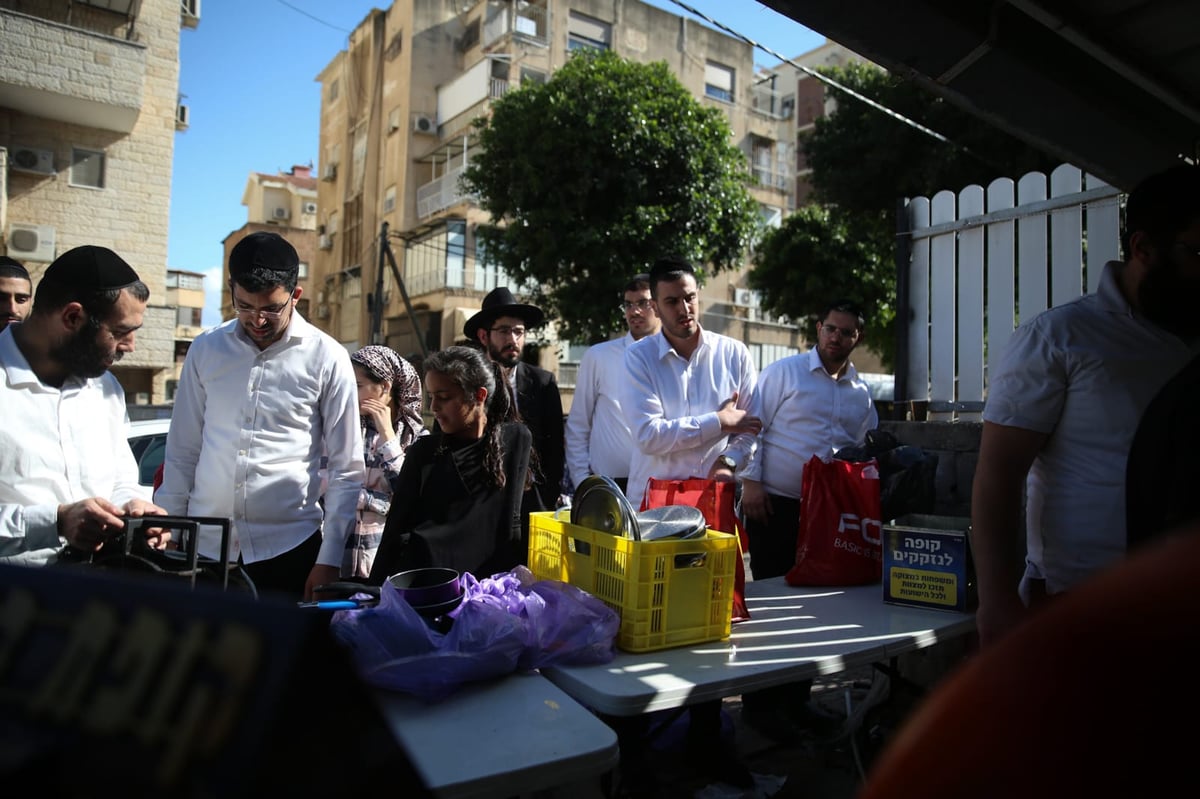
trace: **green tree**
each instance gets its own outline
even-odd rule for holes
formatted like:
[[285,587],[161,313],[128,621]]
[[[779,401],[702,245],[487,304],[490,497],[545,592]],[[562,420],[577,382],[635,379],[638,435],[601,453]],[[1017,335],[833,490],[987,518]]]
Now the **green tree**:
[[747,275],[749,285],[760,292],[762,308],[769,313],[784,315],[805,326],[807,334],[815,341],[815,318],[827,302],[843,297],[853,299],[862,305],[866,314],[865,345],[879,353],[886,363],[891,364],[890,355],[894,350],[895,291],[891,236],[878,218],[865,213],[847,213],[833,206],[809,204],[784,219],[780,228],[769,231],[756,248],[754,265]]
[[889,365],[894,365],[896,298],[895,239],[897,206],[902,197],[929,196],[943,189],[958,190],[974,182],[985,186],[1001,175],[1015,178],[1034,169],[1048,171],[1058,164],[1055,160],[907,80],[864,63],[823,69],[832,79],[950,139],[949,145],[831,87],[826,93],[837,100],[837,111],[816,121],[813,131],[801,141],[811,173],[812,205],[801,209],[760,244],[747,282],[761,291],[764,307],[795,319],[813,320],[827,301],[843,296],[861,301],[869,320],[867,344]]
[[517,286],[532,287],[533,300],[559,321],[560,335],[567,340],[597,343],[621,326],[616,293],[630,275],[646,270],[658,256],[675,252],[718,271],[740,265],[758,225],[757,206],[746,187],[748,176],[744,154],[731,144],[731,132],[723,112],[703,106],[683,87],[664,63],[642,64],[626,61],[610,52],[580,51],[545,83],[526,85],[495,103],[490,118],[478,120],[481,150],[464,173],[463,183],[497,224],[479,228],[488,257],[507,271]]

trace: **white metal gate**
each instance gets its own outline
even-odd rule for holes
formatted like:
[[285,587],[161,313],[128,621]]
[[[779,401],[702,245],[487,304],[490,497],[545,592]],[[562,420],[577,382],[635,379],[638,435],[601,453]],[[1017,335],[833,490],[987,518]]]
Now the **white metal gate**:
[[977,185],[907,201],[909,256],[898,265],[898,308],[909,310],[908,323],[898,342],[897,399],[928,400],[929,419],[979,420],[985,396],[988,360],[998,360],[1016,326],[1041,311],[1095,290],[1106,261],[1119,259],[1119,190],[1072,166],[1061,165],[1048,176],[1034,171],[1017,180],[998,178],[985,189]]

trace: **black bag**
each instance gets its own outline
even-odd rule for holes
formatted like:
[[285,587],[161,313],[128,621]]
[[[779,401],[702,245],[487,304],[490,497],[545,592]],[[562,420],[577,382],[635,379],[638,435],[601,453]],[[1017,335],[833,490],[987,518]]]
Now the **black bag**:
[[906,514],[929,514],[934,511],[936,496],[936,475],[938,456],[919,447],[901,444],[893,434],[879,429],[868,431],[864,444],[839,450],[834,457],[841,460],[858,462],[876,459],[879,465],[882,521],[888,522]]

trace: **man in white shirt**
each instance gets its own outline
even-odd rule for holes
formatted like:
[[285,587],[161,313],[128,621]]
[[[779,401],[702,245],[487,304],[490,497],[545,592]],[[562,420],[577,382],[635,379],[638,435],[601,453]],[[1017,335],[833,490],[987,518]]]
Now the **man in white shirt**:
[[[643,338],[626,348],[625,363],[629,378],[620,397],[634,442],[627,496],[634,508],[640,508],[649,478],[682,479],[697,476],[729,481],[749,461],[761,423],[757,410],[756,371],[747,347],[737,340],[701,329],[699,322],[699,296],[695,270],[685,259],[672,256],[658,259],[649,274],[650,293],[662,325],[660,333]],[[749,787],[754,783],[745,767],[720,744],[720,700],[692,705],[687,747],[693,765],[714,779]]]
[[[817,347],[775,362],[765,367],[757,384],[763,424],[756,451],[742,476],[742,506],[746,517],[753,578],[763,579],[785,575],[795,563],[803,467],[814,454],[828,460],[840,449],[864,443],[867,432],[877,426],[878,420],[867,384],[861,380],[849,357],[863,339],[864,319],[860,306],[849,300],[837,300],[826,306],[817,325]],[[805,728],[819,732],[825,721],[808,705],[811,679],[743,695],[743,721],[768,736],[779,741],[795,740]]]
[[[1123,557],[1126,551],[1125,465],[1139,418],[1159,389],[1192,358],[1200,325],[1194,302],[1200,291],[1200,167],[1178,166],[1147,178],[1129,194],[1125,209],[1124,261],[1106,264],[1097,291],[1022,321],[991,374],[972,498],[972,550],[978,585],[977,625],[982,645],[990,645],[1055,595],[1068,590]],[[1025,564],[1016,554],[1025,489]]]
[[661,324],[651,298],[648,274],[635,275],[624,287],[621,304],[628,330],[625,336],[588,347],[580,363],[574,396],[566,428],[567,464],[572,485],[576,488],[590,475],[599,474],[613,479],[622,490],[626,490],[633,444],[628,424],[621,407],[620,392],[628,377],[624,360],[625,351],[634,342],[659,332]]
[[[365,474],[355,375],[346,348],[314,327],[294,310],[302,291],[297,286],[299,260],[295,249],[276,233],[254,232],[238,243],[229,256],[230,290],[236,318],[202,333],[191,344],[184,364],[167,441],[163,483],[155,499],[173,514],[231,518],[234,552],[259,591],[274,591],[311,600],[313,587],[337,581],[347,538],[355,530],[357,499]],[[212,530],[202,530],[200,552],[218,558],[219,539]],[[327,484],[322,501],[322,459],[327,458]]]
[[[20,324],[9,325],[0,332],[0,418],[0,542],[0,562],[42,566],[53,561],[64,543],[84,552],[94,552],[125,526],[122,517],[161,514],[165,511],[139,498],[138,470],[127,440],[125,392],[109,368],[135,347],[135,333],[141,326],[150,291],[130,266],[112,250],[85,245],[64,253],[49,266],[38,287],[31,314]],[[154,531],[143,527],[152,545],[163,545]]]

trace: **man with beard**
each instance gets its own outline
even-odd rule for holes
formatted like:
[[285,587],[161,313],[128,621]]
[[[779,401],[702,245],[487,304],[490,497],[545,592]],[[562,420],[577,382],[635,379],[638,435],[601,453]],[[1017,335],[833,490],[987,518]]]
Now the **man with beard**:
[[29,312],[33,293],[31,280],[28,271],[17,261],[7,256],[0,256],[0,331],[11,324],[21,322]]
[[[165,511],[139,498],[138,470],[126,438],[127,422],[124,390],[108,369],[126,353],[134,351],[136,331],[140,328],[150,292],[131,267],[115,253],[102,247],[82,246],[66,252],[50,265],[39,284],[31,313],[23,322],[0,330],[0,366],[5,384],[0,389],[0,507],[0,562],[43,565],[52,561],[64,543],[82,551],[95,551],[125,526],[122,516],[161,515]],[[148,528],[147,539],[157,547],[166,543]]]
[[628,379],[624,361],[625,350],[633,343],[659,331],[661,325],[651,299],[647,273],[634,276],[624,287],[620,305],[629,331],[625,336],[589,347],[580,362],[573,401],[566,428],[568,464],[571,482],[575,488],[590,475],[598,474],[612,478],[622,490],[626,490],[633,443],[620,401],[620,391]]
[[521,359],[528,329],[540,326],[544,321],[542,309],[518,302],[508,287],[497,287],[483,299],[481,310],[465,322],[463,331],[465,336],[484,350],[492,361],[500,364],[514,396],[520,418],[528,426],[533,438],[533,485],[526,490],[522,499],[523,552],[527,549],[529,513],[556,509],[565,468],[564,422],[561,397],[554,375]]
[[[365,475],[356,380],[349,353],[337,340],[313,327],[294,309],[303,289],[298,287],[299,258],[295,248],[278,234],[260,231],[247,235],[232,248],[228,260],[230,293],[236,317],[195,337],[185,359],[168,436],[163,481],[155,499],[173,514],[231,518],[234,551],[258,590],[311,600],[314,587],[338,581],[347,540],[356,527],[358,497]],[[219,558],[219,539],[212,530],[201,528],[200,553]],[[322,462],[327,459],[327,487],[322,494]]]
[[[1156,392],[1192,357],[1200,320],[1192,307],[1199,288],[1197,256],[1200,246],[1200,168],[1182,165],[1147,178],[1130,193],[1126,206],[1123,245],[1126,261],[1107,263],[1097,291],[1033,317],[1017,328],[990,379],[972,501],[972,546],[980,600],[976,620],[982,646],[992,643],[1049,600],[1121,558],[1126,551],[1126,462],[1137,423]],[[1020,529],[1023,486],[1025,490],[1025,563],[1022,571],[1015,551]]]

